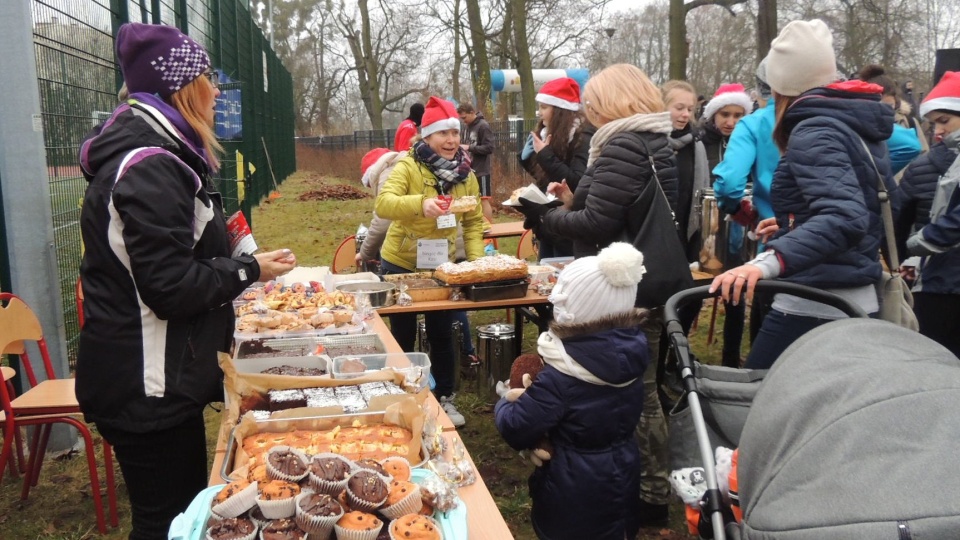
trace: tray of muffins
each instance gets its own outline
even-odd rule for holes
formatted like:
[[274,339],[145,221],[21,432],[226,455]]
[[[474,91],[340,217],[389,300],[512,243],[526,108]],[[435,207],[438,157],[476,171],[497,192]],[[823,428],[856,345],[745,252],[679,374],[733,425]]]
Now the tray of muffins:
[[457,496],[451,507],[442,509],[433,506],[441,500],[431,489],[436,485],[434,472],[415,468],[403,457],[389,457],[379,460],[365,458],[354,461],[333,453],[308,454],[286,446],[275,446],[268,451],[265,463],[265,476],[259,480],[241,479],[202,490],[183,514],[173,519],[168,536],[171,540],[244,539],[263,537],[301,539],[366,540],[420,538],[430,540],[467,540],[467,508]]

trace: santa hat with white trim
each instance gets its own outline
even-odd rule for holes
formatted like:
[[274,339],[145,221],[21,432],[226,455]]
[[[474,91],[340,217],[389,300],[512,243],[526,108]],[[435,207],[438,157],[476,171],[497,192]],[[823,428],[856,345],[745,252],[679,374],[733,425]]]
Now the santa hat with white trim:
[[434,133],[445,130],[454,129],[459,130],[461,125],[459,117],[455,107],[451,102],[431,95],[425,106],[420,129],[421,137],[425,138]]
[[722,84],[704,108],[703,119],[708,122],[712,121],[714,115],[721,109],[730,105],[735,105],[743,108],[746,115],[753,111],[753,101],[746,93],[743,85],[738,83]]
[[571,78],[565,77],[549,81],[542,86],[539,92],[536,96],[536,101],[548,105],[574,111],[580,110],[580,88],[577,82]]
[[960,113],[960,72],[956,71],[947,71],[936,85],[931,89],[929,93],[921,103],[920,108],[920,115],[924,116],[931,112],[938,110],[943,110],[955,113]]

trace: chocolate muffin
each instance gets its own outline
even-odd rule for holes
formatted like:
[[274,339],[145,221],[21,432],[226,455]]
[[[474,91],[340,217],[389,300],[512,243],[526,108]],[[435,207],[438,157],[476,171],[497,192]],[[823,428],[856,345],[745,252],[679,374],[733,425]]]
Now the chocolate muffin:
[[314,516],[319,516],[326,517],[339,515],[343,512],[343,508],[334,498],[327,494],[312,493],[300,499],[299,506],[302,512]]
[[257,531],[257,527],[251,520],[243,518],[229,518],[217,522],[210,527],[207,532],[208,537],[214,540],[238,540],[248,538]]
[[295,481],[303,478],[308,473],[307,465],[302,454],[295,452],[288,448],[274,448],[268,453],[267,460],[268,465],[267,470],[269,474],[277,479]]
[[348,463],[342,459],[335,457],[316,457],[310,462],[309,469],[312,474],[319,479],[331,482],[339,482],[344,480],[350,475],[351,469]]
[[266,525],[261,532],[261,540],[303,540],[307,537],[307,533],[301,529],[293,519],[275,519]]
[[347,483],[347,500],[349,505],[353,508],[366,511],[372,511],[380,507],[386,500],[388,493],[388,489],[386,484],[382,477],[377,473],[371,470],[361,470],[353,473]]
[[355,464],[359,467],[365,469],[372,470],[384,476],[389,476],[389,475],[378,461],[368,458],[363,458],[355,461]]

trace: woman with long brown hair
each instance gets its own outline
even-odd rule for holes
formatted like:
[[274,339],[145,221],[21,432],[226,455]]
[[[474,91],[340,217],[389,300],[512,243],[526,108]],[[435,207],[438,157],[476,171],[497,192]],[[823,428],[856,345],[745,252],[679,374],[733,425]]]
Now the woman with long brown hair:
[[[519,156],[521,165],[536,181],[537,185],[545,194],[550,183],[564,183],[574,192],[586,169],[591,136],[595,130],[591,124],[585,121],[581,108],[579,84],[571,78],[559,78],[543,84],[536,98],[538,105],[538,123]],[[572,242],[563,237],[551,238],[538,237],[540,259],[572,255]]]
[[82,145],[80,159],[88,184],[81,213],[81,230],[85,248],[80,271],[83,287],[85,324],[81,331],[76,374],[76,395],[83,413],[114,448],[130,498],[132,517],[131,539],[166,539],[171,520],[208,484],[207,453],[203,410],[208,402],[222,401],[222,376],[216,354],[230,350],[235,318],[230,302],[254,281],[272,279],[294,268],[295,259],[288,249],[259,254],[231,253],[221,199],[210,181],[218,166],[218,146],[214,132],[215,100],[219,93],[208,55],[198,43],[171,26],[132,23],[121,26],[116,37],[117,55],[129,95],[103,126],[97,128]]

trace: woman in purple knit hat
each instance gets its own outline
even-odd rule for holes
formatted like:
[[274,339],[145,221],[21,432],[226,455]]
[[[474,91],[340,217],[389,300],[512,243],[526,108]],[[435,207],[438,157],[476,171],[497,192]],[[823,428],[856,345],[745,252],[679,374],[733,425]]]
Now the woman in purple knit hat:
[[102,436],[113,446],[130,497],[132,516],[131,539],[165,539],[172,521],[207,484],[206,443],[203,410],[207,403],[222,400],[222,374],[217,361],[218,352],[229,350],[235,321],[230,301],[256,280],[270,280],[291,270],[297,262],[289,249],[251,255],[230,248],[220,194],[215,192],[210,177],[218,168],[213,108],[219,92],[209,57],[201,46],[174,27],[133,23],[121,26],[116,37],[116,53],[130,97],[81,145],[80,160],[88,184],[81,213],[81,229],[85,250],[81,266],[85,323],[81,331],[76,374],[76,394],[86,420],[95,423]]

